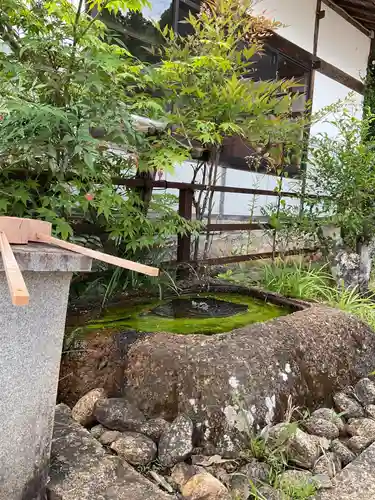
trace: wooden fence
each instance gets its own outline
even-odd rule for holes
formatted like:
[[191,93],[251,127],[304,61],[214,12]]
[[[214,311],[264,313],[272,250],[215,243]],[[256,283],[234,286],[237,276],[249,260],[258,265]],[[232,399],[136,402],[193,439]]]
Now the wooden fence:
[[[201,184],[193,184],[177,182],[162,181],[158,181],[146,179],[133,179],[113,178],[113,184],[118,185],[122,185],[132,188],[143,188],[150,191],[154,188],[179,190],[179,207],[178,212],[180,216],[191,221],[193,214],[193,197],[195,191],[200,191],[209,190],[220,193],[231,193],[251,195],[262,195],[274,197],[281,199],[286,197],[300,199],[301,195],[298,193],[226,186],[208,186]],[[177,265],[190,264],[201,264],[208,265],[234,263],[269,258],[281,255],[285,256],[290,255],[307,254],[316,252],[318,248],[303,248],[279,252],[280,251],[255,253],[243,255],[235,255],[205,259],[195,263],[191,258],[191,235],[188,234],[178,237],[177,250]],[[204,227],[204,232],[221,232],[250,231],[272,229],[269,224],[257,223],[217,223],[215,224],[209,224]],[[319,197],[315,195],[309,194],[308,197],[318,199]]]

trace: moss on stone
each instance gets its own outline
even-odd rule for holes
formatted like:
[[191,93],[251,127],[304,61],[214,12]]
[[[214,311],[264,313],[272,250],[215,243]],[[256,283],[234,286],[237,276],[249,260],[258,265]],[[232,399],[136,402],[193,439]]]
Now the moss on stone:
[[160,301],[139,305],[130,305],[126,307],[118,307],[107,310],[99,320],[91,321],[86,325],[86,329],[93,330],[105,329],[118,330],[127,328],[145,332],[168,332],[176,334],[208,334],[222,333],[254,323],[266,321],[290,313],[289,309],[285,308],[244,295],[226,294],[205,294],[199,294],[200,297],[212,297],[229,302],[248,305],[247,311],[230,317],[212,318],[166,318],[151,314],[151,310],[165,301]]

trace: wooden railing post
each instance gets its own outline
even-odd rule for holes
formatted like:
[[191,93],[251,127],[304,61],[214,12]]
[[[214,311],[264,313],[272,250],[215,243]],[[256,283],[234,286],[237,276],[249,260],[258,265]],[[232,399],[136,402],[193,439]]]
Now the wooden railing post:
[[[179,194],[179,215],[190,221],[192,217],[193,193],[193,189],[180,189]],[[189,233],[182,236],[178,236],[177,253],[177,263],[190,262],[191,240],[191,234]]]

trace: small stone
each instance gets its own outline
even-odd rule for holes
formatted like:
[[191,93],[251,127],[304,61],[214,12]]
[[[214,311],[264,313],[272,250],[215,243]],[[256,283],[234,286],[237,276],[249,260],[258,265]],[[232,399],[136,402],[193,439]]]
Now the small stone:
[[344,413],[346,418],[350,419],[351,418],[358,418],[364,416],[364,410],[359,403],[342,392],[334,394],[333,399],[336,407],[340,413]]
[[247,464],[240,468],[239,471],[231,475],[230,482],[230,489],[235,498],[247,500],[252,490],[252,485],[264,484],[268,479],[270,472],[270,467],[266,463],[253,459]]
[[132,404],[124,398],[105,398],[97,401],[94,411],[94,415],[98,422],[102,424],[109,429],[121,431],[132,431],[145,421],[144,415]]
[[193,432],[193,424],[190,418],[184,415],[179,415],[173,422],[167,430],[162,433],[159,444],[159,459],[162,465],[166,467],[171,467],[177,463],[183,461],[193,450],[192,438]]
[[239,469],[241,473],[246,475],[249,480],[256,484],[260,482],[266,482],[268,477],[270,473],[270,467],[268,464],[259,461],[253,458],[251,461]]
[[182,495],[190,500],[232,500],[227,488],[216,478],[207,472],[203,472],[195,475],[182,487],[181,491]]
[[371,418],[375,419],[375,405],[372,404],[365,407],[366,414]]
[[165,432],[170,426],[169,422],[168,422],[162,418],[155,418],[142,423],[139,426],[136,430],[140,433],[145,435],[149,437],[156,442],[158,442],[163,432]]
[[315,485],[317,490],[333,488],[333,484],[330,477],[326,474],[314,474],[312,477],[312,481],[314,485]]
[[310,435],[298,429],[295,436],[290,440],[289,457],[295,464],[300,466],[304,468],[312,468],[314,464],[320,455],[322,451],[317,444],[316,440],[312,439]]
[[329,450],[331,442],[332,441],[326,438],[313,435],[311,435],[312,440],[315,442],[316,446],[320,449],[322,453],[325,451]]
[[132,465],[145,465],[151,462],[155,458],[157,451],[156,444],[148,437],[138,433],[130,432],[124,432],[121,436],[112,443],[111,448],[114,451]]
[[250,495],[250,499],[259,500],[259,498],[267,500],[286,500],[284,495],[279,491],[268,485],[264,485],[258,489],[257,493],[255,493]]
[[268,431],[268,443],[271,448],[285,447],[288,452],[289,459],[297,465],[307,469],[312,469],[316,461],[323,451],[324,442],[327,441],[329,447],[329,441],[324,438],[308,434],[296,427],[286,423],[282,423],[271,427]]
[[217,454],[215,455],[210,456],[204,455],[196,455],[196,454],[191,456],[191,463],[194,465],[199,465],[205,467],[209,467],[213,465],[224,464],[229,464],[234,462],[234,460],[228,459],[226,459]]
[[312,479],[313,475],[310,471],[302,470],[298,470],[292,469],[284,472],[279,475],[278,478],[281,488],[288,486],[289,487],[296,487],[301,486],[312,483]]
[[94,408],[97,401],[102,398],[105,398],[106,394],[104,389],[100,388],[97,388],[92,390],[80,398],[72,410],[72,418],[84,426],[87,426],[95,422],[94,412]]
[[375,441],[375,420],[368,418],[360,418],[358,419],[351,419],[347,425],[347,429],[348,433],[352,436],[360,436],[365,437],[371,440],[371,442]]
[[249,498],[252,488],[249,480],[246,475],[239,472],[232,474],[229,481],[229,488],[232,495],[236,500],[246,500]]
[[291,437],[295,436],[297,429],[293,426],[287,423],[283,422],[270,427],[267,431],[266,438],[269,445],[273,448],[281,446],[287,443]]
[[314,464],[320,455],[321,451],[315,439],[311,439],[310,435],[298,429],[295,436],[290,439],[289,443],[289,457],[295,464],[300,466],[304,468],[312,468]]
[[198,473],[204,470],[196,466],[187,464],[185,462],[181,462],[176,464],[173,468],[171,472],[171,479],[176,486],[181,489],[184,484],[186,484],[189,479]]
[[164,489],[170,493],[173,493],[174,491],[172,486],[168,483],[164,477],[160,475],[155,471],[151,470],[149,473],[152,478]]
[[[191,461],[192,465],[200,465],[205,467],[211,465],[211,463],[207,463],[209,458],[208,456],[199,454],[195,454],[191,455]],[[194,453],[194,448],[193,451]]]
[[225,466],[218,464],[214,464],[206,468],[201,467],[201,470],[202,469],[216,477],[219,481],[226,485],[230,484],[230,475],[226,469]]
[[123,434],[119,431],[115,431],[107,430],[99,437],[99,442],[103,445],[109,446],[110,445],[118,438]]
[[98,425],[93,426],[90,430],[91,435],[95,438],[97,439],[107,430],[102,424],[98,424]]
[[310,484],[314,486],[317,490],[331,488],[332,486],[332,482],[330,478],[327,474],[314,474],[309,471],[301,470],[288,470],[279,475],[279,483],[282,488],[287,486],[297,488],[298,486],[302,486]]
[[371,380],[367,378],[363,378],[355,385],[354,392],[359,401],[365,405],[375,404],[375,384]]
[[343,433],[345,428],[345,424],[341,417],[332,409],[330,408],[319,408],[312,413],[311,416],[312,417],[322,418],[326,420],[334,423],[338,428],[340,433]]
[[370,438],[362,436],[352,436],[346,443],[348,447],[353,453],[358,454],[362,452],[364,450],[373,442],[372,438]]
[[312,416],[304,422],[303,426],[307,432],[311,434],[329,439],[336,439],[339,435],[339,429],[334,422],[321,418],[314,416]]
[[339,472],[342,470],[341,461],[336,454],[332,452],[329,452],[322,455],[317,461],[315,465],[313,470],[314,474],[319,474],[326,475],[332,478]]
[[331,449],[336,455],[340,460],[343,467],[344,467],[353,461],[355,457],[355,454],[346,446],[339,440],[337,439],[331,442]]

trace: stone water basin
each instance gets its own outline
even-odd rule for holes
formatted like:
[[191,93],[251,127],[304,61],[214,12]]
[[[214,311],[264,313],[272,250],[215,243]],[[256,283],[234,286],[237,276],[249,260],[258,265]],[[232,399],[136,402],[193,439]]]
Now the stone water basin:
[[[72,405],[82,396],[95,387],[104,387],[110,396],[128,396],[148,418],[159,416],[171,421],[179,414],[186,414],[201,425],[197,443],[205,446],[209,444],[229,450],[235,446],[238,433],[256,432],[265,425],[280,421],[291,400],[294,405],[312,410],[321,405],[330,405],[332,394],[368,375],[375,367],[375,335],[371,329],[354,317],[338,310],[323,306],[303,303],[258,290],[235,286],[210,284],[209,291],[202,286],[189,291],[190,304],[185,303],[182,309],[203,312],[209,296],[227,303],[222,294],[230,294],[231,302],[248,306],[232,316],[196,318],[165,317],[176,313],[176,308],[169,302],[167,311],[158,309],[162,304],[158,303],[148,307],[138,306],[126,317],[105,316],[95,323],[91,323],[79,343],[79,349],[63,359],[61,373],[60,400]],[[193,324],[194,328],[183,329],[185,324]],[[178,328],[171,328],[177,320]],[[177,308],[178,316],[182,308]]]

